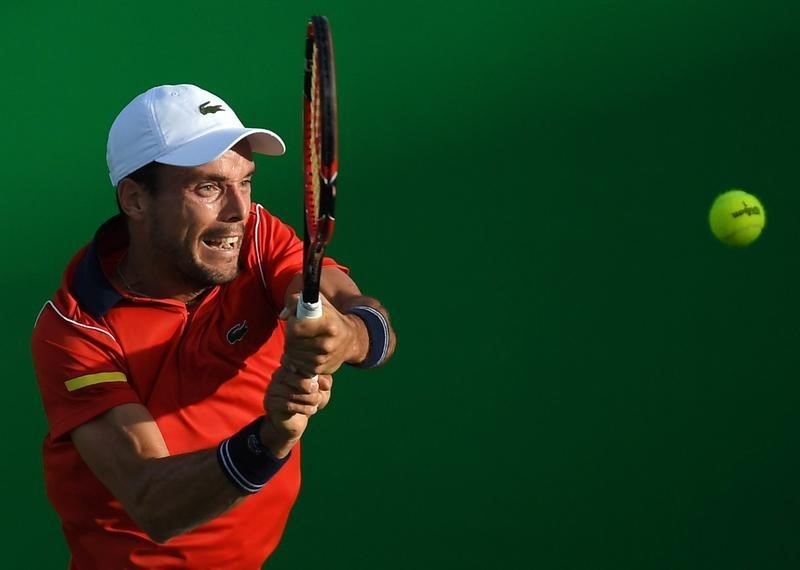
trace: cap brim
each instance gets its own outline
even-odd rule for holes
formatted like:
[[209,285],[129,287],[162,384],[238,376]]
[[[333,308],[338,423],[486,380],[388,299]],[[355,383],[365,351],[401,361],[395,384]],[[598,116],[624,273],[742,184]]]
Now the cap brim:
[[268,155],[276,156],[284,154],[286,149],[283,141],[277,134],[265,129],[249,128],[228,128],[213,131],[185,144],[166,154],[155,158],[155,162],[178,166],[198,166],[216,159],[243,139],[247,138],[253,152]]

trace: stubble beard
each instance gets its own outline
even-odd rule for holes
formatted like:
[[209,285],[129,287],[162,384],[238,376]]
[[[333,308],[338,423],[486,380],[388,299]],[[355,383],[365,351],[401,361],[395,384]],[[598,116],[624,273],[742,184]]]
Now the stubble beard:
[[231,267],[219,268],[203,263],[191,249],[183,244],[169,243],[164,237],[159,230],[155,230],[153,243],[157,244],[157,252],[161,259],[174,268],[181,279],[189,289],[198,291],[212,286],[221,285],[233,281],[239,274],[239,261]]
[[188,284],[192,285],[198,289],[203,289],[207,287],[225,284],[232,281],[238,276],[239,272],[238,262],[230,268],[222,269],[207,265],[203,263],[189,252],[175,252],[176,267]]

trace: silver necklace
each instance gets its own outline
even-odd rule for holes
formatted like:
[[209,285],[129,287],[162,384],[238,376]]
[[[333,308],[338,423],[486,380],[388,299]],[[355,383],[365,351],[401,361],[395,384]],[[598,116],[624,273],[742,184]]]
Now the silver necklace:
[[133,288],[128,282],[123,274],[121,267],[123,263],[127,258],[127,253],[120,261],[117,265],[117,273],[123,284],[126,290],[130,293],[140,297],[147,297],[149,296]]
[[[121,266],[127,257],[127,253],[116,266],[117,273],[126,291],[136,296],[146,298],[150,298],[150,296],[135,289],[130,285],[122,272]],[[184,302],[187,306],[191,305],[198,301],[209,288],[208,287],[203,289],[192,298]]]

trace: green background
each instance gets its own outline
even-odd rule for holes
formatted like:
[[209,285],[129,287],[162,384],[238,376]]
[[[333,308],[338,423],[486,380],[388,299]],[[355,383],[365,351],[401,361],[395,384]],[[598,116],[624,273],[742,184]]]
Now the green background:
[[[292,224],[300,223],[300,99],[304,24],[310,13],[329,15],[337,49],[341,129],[338,228],[330,253],[351,267],[358,284],[389,306],[400,338],[396,358],[380,371],[339,373],[332,403],[306,433],[304,490],[270,568],[341,568],[744,569],[797,568],[800,564],[800,467],[798,455],[798,196],[800,4],[790,0],[411,1],[386,5],[369,1],[149,2],[10,2],[0,20],[0,50],[4,67],[2,103],[6,261],[3,266],[5,391],[3,567],[64,568],[68,556],[56,518],[44,496],[39,449],[46,427],[27,347],[34,317],[58,283],[65,262],[116,209],[103,158],[110,121],[133,96],[158,83],[194,82],[226,98],[245,123],[281,132],[290,149],[284,159],[259,158],[256,198]],[[730,249],[712,239],[705,217],[713,196],[731,187],[746,187],[764,200],[769,224],[759,241],[745,250]]]

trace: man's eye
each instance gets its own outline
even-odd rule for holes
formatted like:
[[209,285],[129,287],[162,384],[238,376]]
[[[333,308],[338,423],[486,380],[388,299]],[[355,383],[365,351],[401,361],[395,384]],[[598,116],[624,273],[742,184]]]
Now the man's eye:
[[197,187],[197,191],[200,195],[205,196],[212,196],[220,192],[220,188],[215,184],[208,183],[210,184],[204,184]]

